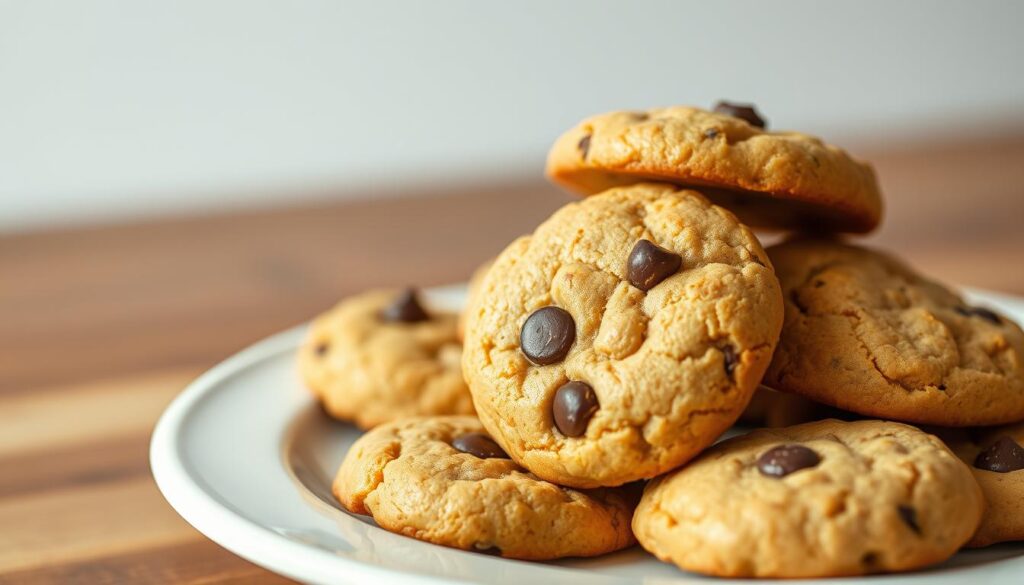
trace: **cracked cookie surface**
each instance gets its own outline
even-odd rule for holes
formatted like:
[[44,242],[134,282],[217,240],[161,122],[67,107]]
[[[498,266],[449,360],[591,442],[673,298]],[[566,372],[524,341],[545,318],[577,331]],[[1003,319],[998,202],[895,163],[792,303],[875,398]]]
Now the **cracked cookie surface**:
[[[782,304],[778,283],[758,239],[729,212],[710,204],[702,195],[663,184],[644,184],[609,190],[560,209],[531,235],[516,240],[498,257],[469,306],[463,367],[479,416],[490,433],[515,460],[545,480],[578,487],[613,486],[661,474],[685,462],[707,446],[737,418],[763,375],[780,332]],[[531,362],[526,352],[538,351]]]
[[872,167],[853,158],[843,150],[804,133],[767,131],[737,117],[686,106],[677,106],[636,112],[620,111],[590,117],[562,135],[552,147],[547,160],[547,175],[555,182],[575,192],[589,194],[640,181],[664,181],[700,190],[715,202],[733,211],[743,222],[756,227],[793,228],[812,226],[819,230],[869,232],[879,224],[882,212],[882,199]]
[[[521,559],[541,560],[573,556],[594,556],[628,547],[635,542],[629,524],[637,497],[636,488],[606,489],[580,491],[555,485],[525,471],[493,446],[481,449],[489,441],[478,434],[485,431],[477,419],[467,416],[406,419],[379,426],[353,443],[333,483],[333,493],[346,509],[354,513],[370,515],[385,529],[436,544]],[[465,450],[474,451],[487,456],[483,458]]]
[[994,425],[1024,419],[1024,333],[1015,323],[984,308],[969,306],[961,297],[940,284],[920,276],[895,258],[876,251],[829,240],[798,239],[768,248],[783,289],[786,310],[782,336],[764,383],[778,390],[800,394],[832,406],[870,416],[945,426]]
[[967,547],[982,547],[1001,542],[1024,540],[1024,422],[1001,427],[965,430],[957,429],[935,429],[938,436],[969,466],[984,495],[986,507],[981,523],[971,540],[967,543]]
[[472,400],[461,374],[461,345],[457,337],[457,315],[436,311],[406,315],[407,321],[387,318],[387,312],[402,308],[409,312],[409,306],[395,307],[406,293],[394,290],[369,291],[346,299],[313,321],[305,342],[299,351],[299,370],[306,384],[321,401],[325,410],[333,417],[352,422],[364,429],[405,416],[441,414],[473,414]]
[[657,556],[684,569],[710,575],[736,577],[822,577],[908,570],[939,562],[951,556],[971,536],[981,516],[984,504],[980,491],[968,468],[935,437],[901,423],[877,421],[844,422],[828,420],[779,429],[761,430],[719,443],[682,469],[649,483],[634,516],[633,527],[640,545]]

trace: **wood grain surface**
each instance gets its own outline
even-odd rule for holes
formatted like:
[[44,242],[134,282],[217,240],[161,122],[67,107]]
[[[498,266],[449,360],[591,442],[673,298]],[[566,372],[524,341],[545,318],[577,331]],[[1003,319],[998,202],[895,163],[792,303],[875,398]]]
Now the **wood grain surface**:
[[[352,203],[330,202],[269,210],[25,234],[0,237],[0,583],[137,583],[286,582],[210,543],[176,515],[156,489],[147,466],[148,437],[162,409],[196,374],[258,339],[305,320],[343,296],[373,286],[416,284],[426,286],[464,280],[473,268],[570,199],[536,178],[522,183],[441,190],[424,197],[375,199]],[[875,163],[888,198],[885,226],[865,241],[897,251],[927,273],[947,281],[1023,294],[1024,135],[985,140],[942,142],[899,150],[873,149],[867,157]]]

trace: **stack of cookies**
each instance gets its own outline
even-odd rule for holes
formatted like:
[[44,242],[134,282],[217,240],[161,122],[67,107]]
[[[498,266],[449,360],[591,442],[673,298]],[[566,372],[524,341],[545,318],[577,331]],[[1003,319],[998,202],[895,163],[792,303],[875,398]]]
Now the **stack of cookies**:
[[[688,571],[720,576],[816,577],[904,571],[943,561],[963,547],[1024,538],[1024,334],[1015,323],[918,274],[893,256],[842,241],[838,235],[870,232],[882,220],[881,196],[871,167],[810,135],[770,131],[753,107],[722,103],[711,112],[684,106],[590,117],[560,137],[550,152],[547,171],[553,181],[586,197],[561,209],[476,272],[462,316],[424,308],[414,291],[377,291],[348,300],[315,321],[300,357],[303,376],[331,415],[369,430],[349,451],[333,484],[336,498],[353,513],[371,515],[383,528],[434,543],[524,560],[600,555],[638,543],[651,553]],[[783,242],[765,250],[751,227],[794,232]],[[716,443],[740,418],[748,425],[767,427]]]

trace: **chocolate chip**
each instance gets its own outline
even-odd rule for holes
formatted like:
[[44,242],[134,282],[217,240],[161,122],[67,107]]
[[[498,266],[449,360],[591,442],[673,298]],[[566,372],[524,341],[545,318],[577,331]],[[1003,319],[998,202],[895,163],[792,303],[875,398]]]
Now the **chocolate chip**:
[[714,139],[718,137],[719,133],[717,129],[713,128],[708,128],[710,129],[705,130],[703,134],[705,138],[710,139]]
[[921,535],[921,529],[917,521],[916,509],[910,506],[900,505],[898,508],[898,512],[903,522],[917,534]]
[[825,286],[825,282],[821,280],[816,280],[814,283],[814,287],[816,288],[820,288],[824,286]]
[[381,311],[381,316],[383,320],[391,322],[404,322],[409,323],[429,320],[430,316],[419,303],[417,291],[411,287],[399,294],[392,304]]
[[630,253],[627,265],[627,275],[631,284],[643,291],[648,291],[680,269],[682,257],[651,242],[644,239],[637,242]]
[[645,121],[649,119],[649,114],[645,112],[634,112],[630,115],[635,121],[640,122]]
[[996,324],[1001,324],[1001,319],[999,315],[988,309],[981,307],[956,307],[955,310],[960,314],[968,317],[977,316]]
[[314,347],[314,353],[319,357],[324,356],[328,351],[330,347],[329,343],[325,341],[319,341]]
[[492,458],[499,458],[508,459],[508,456],[494,440],[484,433],[475,432],[462,435],[454,439],[451,444],[454,448],[460,451],[483,459]]
[[800,445],[781,445],[768,450],[757,459],[756,465],[762,474],[771,477],[783,477],[799,470],[816,466],[820,463],[821,459],[815,451]]
[[586,159],[588,155],[592,136],[588,134],[581,138],[577,145],[583,159]]
[[726,345],[721,349],[723,356],[724,369],[728,377],[732,380],[734,371],[738,361],[737,357],[738,357],[734,349],[731,345]]
[[868,551],[862,555],[861,560],[861,564],[869,568],[874,567],[878,562],[878,553],[872,551]]
[[557,428],[563,434],[569,437],[578,437],[584,435],[589,421],[599,408],[598,399],[591,386],[583,382],[577,381],[571,381],[559,387],[555,394],[552,409],[553,418]]
[[761,128],[766,128],[766,121],[758,114],[753,104],[743,104],[720,101],[714,107],[715,112],[735,117],[746,121],[753,126]]
[[530,361],[536,365],[548,365],[561,361],[565,357],[575,340],[575,324],[571,315],[563,309],[553,306],[547,306],[532,313],[523,324],[520,335],[521,350]]
[[975,468],[1001,473],[1005,473],[1024,469],[1024,449],[1012,438],[1008,436],[1003,436],[986,449],[978,454],[974,462]]

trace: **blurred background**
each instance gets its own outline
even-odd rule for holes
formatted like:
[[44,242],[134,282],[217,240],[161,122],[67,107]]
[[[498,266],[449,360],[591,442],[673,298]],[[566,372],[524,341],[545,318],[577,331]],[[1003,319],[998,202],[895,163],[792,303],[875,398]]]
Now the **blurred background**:
[[278,579],[220,549],[194,531],[168,508],[149,479],[146,447],[152,425],[166,404],[192,377],[244,346],[311,317],[346,295],[369,287],[455,283],[571,198],[543,181],[545,151],[557,135],[585,116],[609,110],[680,104],[710,106],[720,99],[754,102],[773,127],[820,135],[876,165],[888,206],[883,226],[864,241],[897,252],[924,272],[952,283],[1023,294],[1024,210],[1024,3],[1008,1],[652,1],[388,2],[308,1],[0,0],[0,471],[0,504],[0,582],[274,582]]
[[936,140],[962,141],[1014,134],[1024,126],[1023,5],[1018,2],[813,2],[582,2],[396,2],[136,1],[3,1],[0,22],[0,230],[21,231],[62,225],[286,205],[317,199],[380,197],[471,183],[539,180],[544,153],[555,136],[584,115],[610,110],[683,103],[709,106],[721,98],[755,101],[773,126],[816,133],[860,153],[905,148]]

